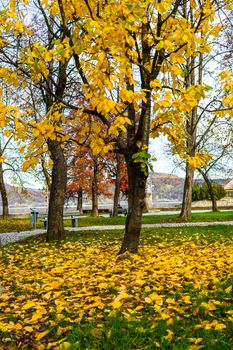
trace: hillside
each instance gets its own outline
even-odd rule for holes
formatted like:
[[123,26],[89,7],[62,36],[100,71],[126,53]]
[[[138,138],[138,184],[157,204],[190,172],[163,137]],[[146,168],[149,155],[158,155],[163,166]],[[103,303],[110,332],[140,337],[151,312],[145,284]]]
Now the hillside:
[[[45,197],[45,193],[41,190],[32,189],[28,188],[23,188],[16,186],[6,184],[6,188],[8,195],[8,197],[9,205],[13,206],[14,205],[25,205],[29,204],[31,205],[36,204],[45,203],[46,199]],[[1,197],[0,199],[0,206],[1,204]]]
[[152,192],[152,200],[174,200],[181,201],[182,199],[183,189],[184,183],[184,179],[175,175],[166,173],[152,173],[151,175],[150,173],[149,181],[151,186]]

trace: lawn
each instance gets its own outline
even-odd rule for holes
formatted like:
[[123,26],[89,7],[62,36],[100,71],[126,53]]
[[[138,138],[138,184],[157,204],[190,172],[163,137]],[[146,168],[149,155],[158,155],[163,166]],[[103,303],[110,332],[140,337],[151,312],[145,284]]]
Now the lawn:
[[[233,211],[223,211],[221,212],[211,212],[193,213],[191,218],[188,222],[198,222],[205,221],[203,222],[220,221],[233,221]],[[110,218],[106,217],[94,217],[88,216],[88,217],[80,219],[79,224],[80,227],[88,226],[101,225],[106,225],[125,224],[125,217],[123,216],[114,217]],[[169,223],[176,222],[183,222],[179,218],[179,214],[158,214],[154,215],[152,214],[150,215],[143,216],[142,222],[143,224],[164,223],[171,222]]]
[[[32,226],[30,222],[30,218],[10,218],[6,220],[0,219],[0,233],[8,232],[27,231],[32,229]],[[125,216],[111,217],[105,217],[101,216],[97,217],[88,216],[85,218],[80,219],[78,224],[80,227],[93,226],[115,225],[124,224],[125,222]],[[192,218],[188,221],[193,222],[198,222],[204,221],[208,222],[213,221],[233,221],[233,211],[224,211],[220,212],[213,212],[193,213]],[[166,215],[159,214],[155,215],[149,215],[143,216],[142,224],[147,224],[173,222],[181,222],[177,214],[172,214]],[[43,228],[43,223],[40,221],[37,222],[37,228]],[[65,221],[65,226],[71,226],[70,220]]]
[[144,229],[139,254],[117,257],[122,235],[121,231],[84,232],[68,232],[64,242],[49,244],[44,242],[44,237],[32,238],[28,241],[1,247],[0,280],[1,293],[0,298],[0,349],[80,349],[97,350],[164,349],[205,349],[224,350],[233,348],[233,314],[232,301],[233,235],[232,228],[227,226],[214,226],[210,228],[199,227]]

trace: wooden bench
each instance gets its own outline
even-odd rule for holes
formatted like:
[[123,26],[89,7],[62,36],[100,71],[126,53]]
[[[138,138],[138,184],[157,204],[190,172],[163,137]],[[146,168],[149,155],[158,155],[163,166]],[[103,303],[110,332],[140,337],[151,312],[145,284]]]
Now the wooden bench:
[[[85,216],[78,216],[73,215],[69,216],[65,216],[63,217],[63,221],[66,221],[71,220],[71,223],[72,227],[78,227],[78,219],[87,217]],[[48,223],[48,217],[47,215],[43,215],[41,219],[39,220],[42,221],[44,225],[44,229],[47,229]]]

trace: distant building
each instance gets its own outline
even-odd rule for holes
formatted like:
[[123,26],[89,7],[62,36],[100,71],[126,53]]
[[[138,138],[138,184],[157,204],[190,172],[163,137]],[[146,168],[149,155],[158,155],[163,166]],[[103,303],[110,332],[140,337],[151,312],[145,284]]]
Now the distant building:
[[233,197],[233,179],[232,179],[224,185],[224,188],[226,192],[226,197]]

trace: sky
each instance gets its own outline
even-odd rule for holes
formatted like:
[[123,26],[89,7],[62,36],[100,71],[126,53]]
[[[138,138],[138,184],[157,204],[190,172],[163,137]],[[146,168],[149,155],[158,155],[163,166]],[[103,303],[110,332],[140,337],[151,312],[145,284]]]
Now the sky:
[[182,177],[186,176],[185,175],[184,171],[179,167],[175,166],[171,159],[171,156],[166,155],[167,143],[165,136],[161,136],[157,138],[150,141],[150,145],[149,152],[158,160],[154,162],[153,161],[153,166],[154,172],[158,172],[165,173],[173,174]]

